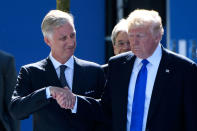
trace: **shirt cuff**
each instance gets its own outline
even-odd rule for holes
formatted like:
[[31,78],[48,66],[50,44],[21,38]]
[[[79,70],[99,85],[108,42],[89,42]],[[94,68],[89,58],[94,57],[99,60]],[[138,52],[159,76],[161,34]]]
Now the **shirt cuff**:
[[77,113],[77,106],[78,100],[76,95],[76,101],[73,109],[71,109],[72,114],[73,113]]
[[50,91],[51,86],[47,87],[46,88],[46,98],[48,99],[52,97]]

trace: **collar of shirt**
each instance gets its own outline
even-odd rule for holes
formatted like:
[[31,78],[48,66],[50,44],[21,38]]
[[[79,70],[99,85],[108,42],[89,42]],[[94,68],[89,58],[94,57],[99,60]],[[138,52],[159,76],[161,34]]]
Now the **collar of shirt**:
[[[72,90],[72,88],[73,82],[72,84],[73,80],[74,68],[74,56],[71,56],[67,62],[63,64],[67,66],[66,71],[65,69],[65,74],[66,80],[71,90]],[[52,62],[53,65],[56,71],[58,79],[60,76],[60,65],[63,65],[55,59],[52,55],[51,52],[49,56],[49,57]]]
[[[154,66],[155,65],[159,65],[161,59],[162,53],[161,47],[160,43],[159,43],[156,49],[151,56],[146,59],[150,62],[149,63],[147,66],[151,65],[150,64]],[[136,61],[135,61],[137,65],[137,67],[141,68],[142,64],[142,62],[141,64],[142,59],[137,57]]]
[[[60,66],[61,65],[63,65],[53,57],[51,53],[50,53],[49,57],[53,64],[56,71]],[[74,59],[72,55],[67,62],[63,64],[67,66],[67,68],[75,69],[74,68]]]

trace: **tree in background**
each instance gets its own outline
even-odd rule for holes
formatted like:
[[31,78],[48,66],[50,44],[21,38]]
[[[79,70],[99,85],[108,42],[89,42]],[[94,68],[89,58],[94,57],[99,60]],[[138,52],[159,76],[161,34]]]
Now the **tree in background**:
[[57,6],[55,7],[59,10],[63,11],[67,11],[67,13],[70,9],[70,0],[56,0],[56,4]]

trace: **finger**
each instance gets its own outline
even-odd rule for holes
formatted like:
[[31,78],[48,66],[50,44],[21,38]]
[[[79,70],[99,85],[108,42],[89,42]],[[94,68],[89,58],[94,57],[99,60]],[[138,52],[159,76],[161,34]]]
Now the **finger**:
[[70,106],[70,99],[69,95],[66,95],[65,98],[65,105],[68,110]]
[[58,95],[56,98],[57,103],[61,106],[62,106],[63,102],[64,104],[63,99],[64,97],[62,95]]
[[68,88],[68,86],[65,86],[63,89],[67,91],[71,89]]
[[58,101],[58,105],[59,104],[61,108],[65,108],[65,103],[62,101]]
[[68,105],[69,101],[68,96],[66,96],[64,104],[65,104],[65,108],[68,109]]
[[70,88],[69,90],[68,86],[66,86],[63,88],[65,91],[69,91],[70,93]]
[[76,99],[75,95],[72,100],[72,108],[73,110],[75,103]]
[[71,94],[70,99],[70,107],[68,108],[73,109],[74,107],[75,101],[75,97]]
[[69,98],[66,98],[68,97],[64,95],[60,97],[59,96],[58,100],[60,104],[63,108],[69,109]]

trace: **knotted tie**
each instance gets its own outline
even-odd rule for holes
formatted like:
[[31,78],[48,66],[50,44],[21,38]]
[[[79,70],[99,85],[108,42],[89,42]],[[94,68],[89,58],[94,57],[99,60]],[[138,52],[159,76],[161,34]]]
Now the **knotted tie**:
[[143,65],[140,70],[138,74],[136,82],[134,95],[132,107],[132,111],[131,120],[130,131],[142,131],[143,120],[144,114],[145,95],[146,90],[147,74],[147,70],[146,66],[149,62],[145,59],[143,60],[142,61]]
[[69,88],[68,84],[65,77],[65,73],[64,73],[66,68],[68,67],[65,65],[61,65],[60,68],[60,80],[62,87],[68,86],[67,87]]

